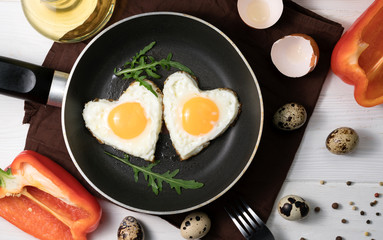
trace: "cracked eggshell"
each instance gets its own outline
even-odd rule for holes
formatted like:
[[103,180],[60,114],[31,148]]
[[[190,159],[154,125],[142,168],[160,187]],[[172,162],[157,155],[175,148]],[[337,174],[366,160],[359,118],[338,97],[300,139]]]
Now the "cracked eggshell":
[[332,131],[328,136],[326,140],[326,148],[332,153],[339,155],[345,154],[349,153],[353,151],[357,145],[359,141],[359,137],[355,130],[351,128],[347,127],[341,127]]
[[278,109],[275,113],[273,117],[273,124],[278,128],[282,130],[289,131],[297,129],[303,126],[305,123],[307,119],[307,113],[303,105],[296,103],[287,103]]
[[210,219],[207,214],[206,214],[202,212],[195,212],[186,216],[180,227],[181,236],[186,239],[196,239],[204,237],[209,231],[211,226],[211,222]]
[[281,216],[287,220],[295,221],[296,220],[300,220],[308,216],[309,210],[309,206],[303,198],[295,195],[288,195],[282,198],[281,198],[278,204],[278,211]]
[[280,18],[282,14],[284,6],[282,0],[238,0],[237,5],[238,11],[241,18],[247,25],[253,28],[259,29],[263,29],[268,28],[275,24]]
[[119,240],[131,240],[129,239],[144,240],[144,238],[145,240],[144,231],[141,225],[137,220],[137,219],[131,216],[126,216],[122,221],[119,226],[117,235],[118,239]]
[[314,70],[316,66],[319,59],[319,49],[317,44],[313,38],[307,35],[303,34],[293,34],[284,37],[276,41],[273,45],[271,49],[271,57],[272,61],[275,66],[280,72],[286,76],[293,78],[301,77],[305,75]]

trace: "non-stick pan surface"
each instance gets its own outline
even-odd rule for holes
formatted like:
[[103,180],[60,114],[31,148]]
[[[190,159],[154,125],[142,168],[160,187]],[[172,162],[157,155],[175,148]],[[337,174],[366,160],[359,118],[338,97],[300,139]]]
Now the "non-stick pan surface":
[[[137,211],[158,214],[172,214],[188,211],[210,203],[232,187],[243,174],[252,161],[259,143],[263,121],[263,105],[258,83],[249,65],[242,55],[229,39],[213,26],[194,17],[182,14],[165,12],[158,12],[139,15],[122,20],[108,28],[91,41],[76,62],[72,70],[63,103],[62,122],[66,144],[73,160],[78,169],[91,185],[104,196],[116,204]],[[99,143],[86,128],[82,116],[82,111],[85,103],[96,98],[109,99],[118,99],[122,92],[127,88],[131,81],[123,80],[113,75],[114,68],[121,66],[141,49],[152,41],[157,41],[156,46],[148,53],[157,59],[166,58],[168,53],[173,53],[173,60],[180,62],[192,69],[198,80],[200,89],[205,90],[223,87],[232,89],[237,93],[242,106],[242,110],[235,124],[219,137],[211,142],[209,146],[196,156],[181,162],[177,156],[165,128],[161,133],[156,150],[155,159],[161,162],[151,170],[159,173],[180,169],[179,174],[175,177],[187,180],[195,180],[205,184],[202,188],[194,190],[183,190],[179,196],[167,183],[163,184],[163,191],[155,195],[140,172],[138,183],[134,181],[133,171],[130,167],[106,155],[103,151],[108,151],[123,157],[121,152]],[[154,82],[162,89],[167,76],[176,70],[167,71],[162,69],[158,72],[164,77]],[[142,159],[131,157],[132,162],[141,166],[149,164]]]

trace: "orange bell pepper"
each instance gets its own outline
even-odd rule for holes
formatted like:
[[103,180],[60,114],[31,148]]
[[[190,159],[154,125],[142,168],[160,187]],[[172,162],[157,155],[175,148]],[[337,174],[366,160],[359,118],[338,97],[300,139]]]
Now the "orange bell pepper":
[[334,48],[331,61],[331,65],[333,72],[341,78],[345,82],[349,84],[355,85],[354,96],[358,104],[367,107],[371,107],[383,103],[383,14],[383,0],[375,0],[369,7],[353,24],[343,35]]
[[37,238],[44,240],[79,240],[86,239],[86,234],[96,229],[100,220],[102,211],[98,202],[76,179],[60,166],[46,157],[32,151],[27,150],[18,155],[6,171],[0,170],[0,216],[27,233],[32,235]]

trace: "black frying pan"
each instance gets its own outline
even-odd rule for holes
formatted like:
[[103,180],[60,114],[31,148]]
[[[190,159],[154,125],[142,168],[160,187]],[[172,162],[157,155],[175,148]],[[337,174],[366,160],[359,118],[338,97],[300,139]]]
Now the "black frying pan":
[[[137,15],[123,20],[107,28],[92,40],[78,58],[69,76],[62,105],[62,122],[64,137],[71,157],[78,169],[87,181],[101,194],[116,204],[137,211],[156,214],[171,214],[183,212],[198,208],[213,201],[231,188],[244,173],[252,161],[259,143],[263,124],[263,105],[260,90],[254,74],[244,57],[233,43],[215,27],[197,18],[182,14],[166,12],[159,12]],[[82,115],[82,111],[85,103],[96,98],[117,99],[131,82],[114,76],[113,71],[115,67],[121,66],[137,52],[152,41],[157,41],[156,46],[148,53],[158,59],[165,58],[169,52],[173,53],[173,59],[189,67],[195,74],[202,90],[224,87],[232,89],[237,93],[242,106],[242,110],[234,126],[230,128],[199,154],[185,161],[180,161],[173,148],[165,128],[161,133],[156,150],[155,159],[161,162],[152,170],[159,173],[180,169],[179,173],[176,177],[188,180],[192,179],[204,183],[204,187],[194,190],[184,190],[180,196],[164,182],[164,189],[156,196],[140,173],[138,183],[134,181],[132,168],[104,154],[104,150],[123,157],[123,152],[115,150],[108,146],[100,144],[85,127]],[[162,69],[158,71],[164,78],[153,81],[162,89],[163,83],[167,76],[176,70],[167,71]],[[131,156],[131,161],[138,165],[148,165],[147,161]]]

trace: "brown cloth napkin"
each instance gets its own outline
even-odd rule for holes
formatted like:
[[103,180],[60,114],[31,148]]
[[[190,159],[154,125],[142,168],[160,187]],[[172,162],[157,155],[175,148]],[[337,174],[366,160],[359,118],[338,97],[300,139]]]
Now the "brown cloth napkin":
[[[265,109],[265,118],[263,134],[260,145],[253,162],[247,171],[237,184],[225,195],[212,203],[202,208],[211,217],[212,227],[205,239],[240,239],[241,235],[223,209],[223,205],[227,197],[232,194],[241,195],[264,221],[267,220],[280,189],[285,179],[304,133],[306,124],[302,129],[287,133],[279,131],[272,126],[271,119],[276,109],[288,102],[297,102],[305,105],[309,118],[313,111],[323,83],[329,70],[331,51],[343,32],[343,27],[339,24],[324,18],[288,0],[284,1],[285,6],[283,14],[277,24],[267,30],[258,30],[250,28],[242,22],[237,11],[237,0],[176,0],[145,0],[129,0],[127,1],[117,1],[115,11],[109,24],[126,17],[140,13],[156,11],[172,11],[190,14],[205,20],[216,26],[232,39],[242,52],[252,67],[261,87]],[[61,130],[60,115],[60,109],[53,107],[26,102],[24,123],[29,123],[30,127],[25,148],[39,152],[55,160],[75,176],[92,192],[97,195],[82,178],[74,166],[66,150]],[[270,58],[270,50],[273,43],[281,37],[294,33],[304,33],[312,37],[317,41],[320,51],[319,63],[314,71],[304,77],[295,79],[288,78],[279,73],[273,65]],[[88,42],[72,44],[66,44],[54,43],[42,65],[58,70],[69,72],[77,57]],[[186,214],[161,216],[174,225],[179,227]]]

